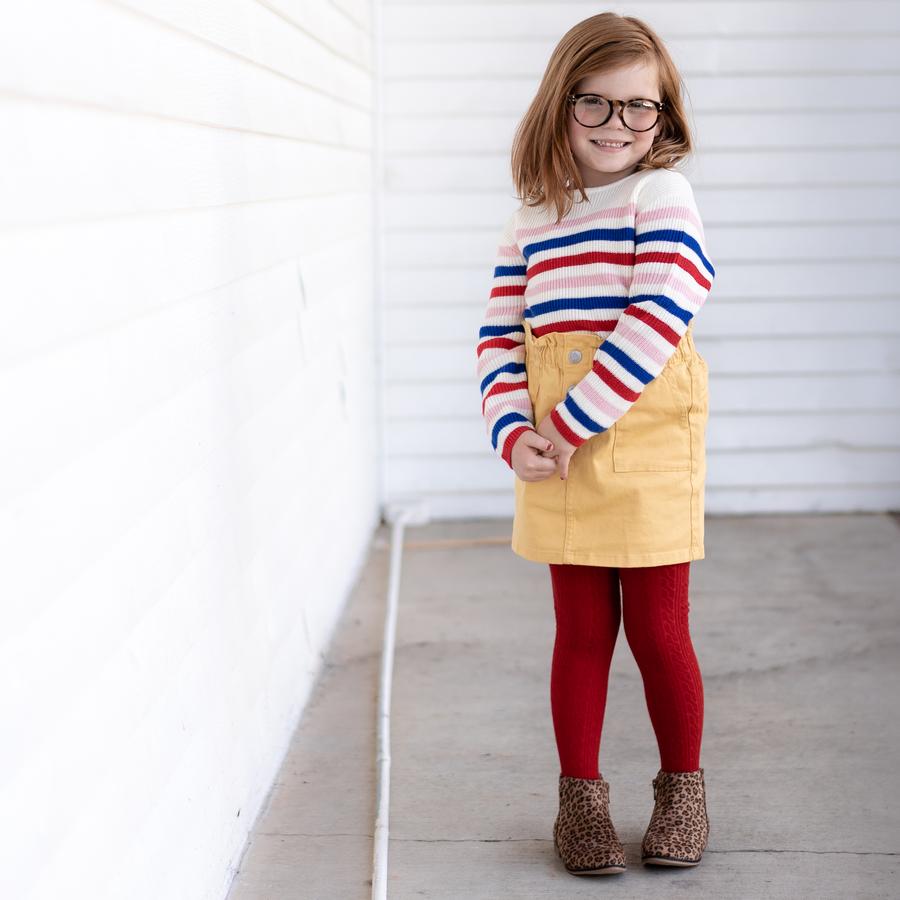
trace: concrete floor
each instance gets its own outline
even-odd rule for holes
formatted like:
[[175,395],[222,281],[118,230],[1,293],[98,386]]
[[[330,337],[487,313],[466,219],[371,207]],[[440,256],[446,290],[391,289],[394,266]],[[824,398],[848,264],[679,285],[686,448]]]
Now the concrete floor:
[[[599,765],[611,786],[611,813],[628,855],[629,870],[616,876],[571,876],[554,853],[551,828],[557,809],[558,763],[549,704],[549,673],[555,628],[548,567],[518,558],[509,548],[510,522],[489,521],[440,524],[406,530],[392,706],[389,897],[482,900],[597,897],[652,898],[679,894],[699,898],[884,898],[900,896],[900,715],[900,518],[889,515],[708,517],[705,559],[691,564],[691,630],[704,681],[705,715],[701,761],[706,778],[711,840],[699,867],[641,867],[639,845],[653,806],[651,781],[660,763],[639,674],[622,631],[616,646]],[[375,714],[389,554],[386,526],[376,536],[368,568],[351,598],[321,678],[266,807],[256,825],[228,900],[363,900],[370,897],[375,788]]]

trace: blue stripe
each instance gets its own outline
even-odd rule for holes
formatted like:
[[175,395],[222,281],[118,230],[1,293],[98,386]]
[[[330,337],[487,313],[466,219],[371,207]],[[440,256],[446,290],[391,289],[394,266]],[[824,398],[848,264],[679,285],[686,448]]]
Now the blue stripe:
[[715,271],[711,263],[704,254],[700,244],[691,234],[679,229],[660,229],[660,230],[639,233],[635,240],[635,245],[650,241],[665,241],[678,244],[683,244],[691,248],[701,261],[711,276],[715,278]]
[[526,366],[521,363],[509,363],[498,368],[490,373],[481,381],[480,388],[483,397],[487,389],[496,378],[503,373],[520,374],[526,372]]
[[624,351],[607,340],[597,349],[603,352],[616,361],[645,385],[653,380],[654,376],[638,364]]
[[481,326],[479,330],[479,340],[488,337],[495,337],[518,333],[524,334],[524,325],[495,325],[493,326]]
[[553,299],[535,304],[529,308],[527,317],[531,318],[553,312],[570,309],[585,310],[600,314],[604,308],[623,309],[632,301],[625,297],[588,296],[584,297]]
[[663,294],[651,294],[647,295],[639,295],[629,298],[629,304],[651,302],[688,324],[693,316],[691,312],[683,308],[679,305],[671,298]]
[[635,303],[645,303],[649,301],[667,311],[676,318],[680,319],[687,325],[693,316],[691,312],[678,305],[674,300],[663,294],[647,294],[621,298],[600,297],[572,298],[556,299],[537,303],[528,308],[527,318],[532,319],[538,316],[559,311],[576,310],[585,310],[599,314],[604,310],[595,306],[598,301],[604,303],[607,308],[613,307],[623,310]]
[[682,243],[686,232],[682,229],[658,229],[655,230],[638,233],[635,239],[635,245],[653,241],[666,241],[672,243]]
[[515,265],[513,266],[496,266],[494,270],[494,278],[497,278],[507,276],[525,276],[527,272],[527,265]]
[[[695,237],[681,229],[661,229],[637,233],[630,226],[621,228],[590,229],[563,236],[529,244],[523,248],[522,253],[527,262],[533,253],[564,247],[591,240],[625,241],[632,240],[635,246],[652,241],[663,241],[677,245],[684,244],[696,254],[711,277],[715,277],[715,269]],[[616,252],[616,248],[607,248],[605,252]]]
[[598,424],[588,417],[574,401],[568,393],[564,401],[564,406],[570,413],[574,419],[578,422],[586,429],[594,434],[598,434],[608,429]]
[[504,415],[497,420],[494,425],[491,436],[492,445],[495,451],[498,449],[498,441],[500,432],[507,426],[516,422],[521,422],[531,425],[531,422],[522,414],[518,412],[511,412]]
[[622,227],[620,228],[601,228],[584,230],[567,235],[528,244],[522,249],[522,254],[527,261],[533,253],[560,247],[565,247],[590,240],[631,241],[634,237],[634,227]]

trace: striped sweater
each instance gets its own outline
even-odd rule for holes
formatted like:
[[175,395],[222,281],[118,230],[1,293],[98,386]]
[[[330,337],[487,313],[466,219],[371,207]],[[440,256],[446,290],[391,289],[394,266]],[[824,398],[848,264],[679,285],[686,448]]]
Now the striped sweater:
[[574,206],[557,225],[552,209],[523,206],[509,217],[500,236],[490,295],[478,334],[477,370],[482,400],[482,412],[494,451],[512,468],[511,451],[516,439],[537,425],[527,386],[523,321],[528,320],[535,337],[554,331],[592,331],[606,339],[596,351],[592,368],[549,413],[560,434],[575,447],[611,427],[632,406],[648,383],[660,374],[708,294],[715,272],[706,252],[703,228],[689,182],[682,173],[667,168],[638,171],[612,184],[586,189],[588,203],[576,192]]

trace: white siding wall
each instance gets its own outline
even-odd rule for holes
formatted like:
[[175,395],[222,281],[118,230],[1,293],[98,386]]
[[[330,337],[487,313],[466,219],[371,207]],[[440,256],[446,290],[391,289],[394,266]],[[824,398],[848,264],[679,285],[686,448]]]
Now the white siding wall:
[[552,48],[571,25],[605,9],[644,18],[663,36],[686,80],[699,153],[686,170],[700,205],[717,278],[695,328],[698,345],[711,366],[711,417],[708,433],[707,512],[874,510],[900,507],[900,180],[900,77],[900,3],[864,2],[666,2],[605,5],[539,2],[385,2],[387,429],[390,496],[424,495],[437,516],[512,515],[512,474],[493,456],[483,424],[473,358],[477,330],[489,291],[497,234],[506,215],[517,205],[507,166],[514,128],[533,96]]
[[0,600],[0,805],[3,811],[0,897],[190,900],[224,897],[249,828],[270,786],[378,517],[372,282],[372,38],[369,0],[306,3],[301,0],[47,0],[6,6],[0,17]]

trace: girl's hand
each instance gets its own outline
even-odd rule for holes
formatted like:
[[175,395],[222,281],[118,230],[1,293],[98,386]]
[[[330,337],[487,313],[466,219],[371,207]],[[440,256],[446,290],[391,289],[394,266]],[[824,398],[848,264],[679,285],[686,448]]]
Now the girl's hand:
[[514,443],[511,453],[511,461],[513,469],[520,480],[529,482],[546,480],[556,472],[556,464],[547,454],[553,451],[553,445],[542,436],[531,430],[525,430]]
[[538,433],[549,440],[555,449],[544,454],[555,459],[560,476],[564,481],[568,476],[569,461],[578,448],[566,441],[556,428],[549,414],[535,427]]

